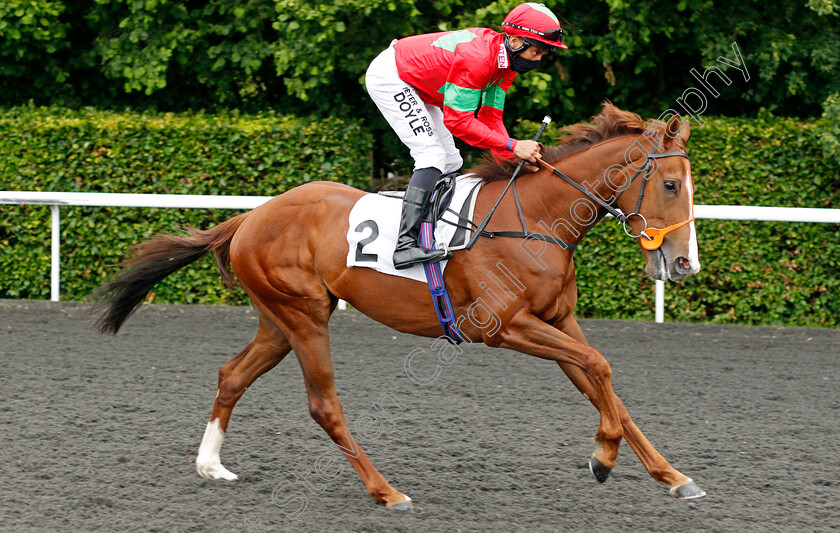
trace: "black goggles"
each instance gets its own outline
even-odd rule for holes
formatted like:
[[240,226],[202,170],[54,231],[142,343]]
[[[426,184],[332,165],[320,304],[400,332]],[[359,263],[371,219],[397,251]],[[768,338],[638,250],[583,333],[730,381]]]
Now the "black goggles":
[[562,43],[564,31],[562,28],[558,28],[545,31],[545,32],[532,29],[515,24],[506,22],[501,25],[529,32],[540,36],[549,41]]

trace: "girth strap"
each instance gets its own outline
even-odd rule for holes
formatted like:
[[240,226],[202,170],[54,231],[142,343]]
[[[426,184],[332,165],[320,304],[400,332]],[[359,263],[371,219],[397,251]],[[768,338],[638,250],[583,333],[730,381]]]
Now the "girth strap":
[[[575,251],[577,246],[551,236],[527,231],[523,232],[505,231],[495,231],[481,230],[480,236],[492,238],[496,237],[511,238],[533,238],[557,245],[564,249]],[[441,218],[440,222],[452,225],[456,227],[471,231],[475,231],[477,225],[472,221],[463,217],[458,213],[451,209],[447,209],[447,212],[455,215],[461,222],[469,225],[460,224]]]
[[528,232],[498,231],[491,232],[491,231],[484,230],[480,235],[490,237],[528,238],[532,238],[560,246],[561,248],[573,251],[577,249],[576,245],[564,241],[547,235]]

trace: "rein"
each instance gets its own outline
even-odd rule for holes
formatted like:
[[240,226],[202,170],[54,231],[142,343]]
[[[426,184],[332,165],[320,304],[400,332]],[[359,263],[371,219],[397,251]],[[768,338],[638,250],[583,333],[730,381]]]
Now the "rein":
[[[543,240],[548,240],[565,248],[576,249],[574,245],[560,241],[548,236],[536,234],[530,234],[527,228],[519,200],[516,188],[515,180],[519,173],[526,163],[526,159],[522,159],[518,164],[509,181],[494,205],[485,217],[483,221],[476,227],[472,237],[466,246],[466,250],[471,250],[478,238],[482,235],[492,237],[496,236],[509,237],[525,237],[534,236]],[[489,232],[484,229],[487,225],[507,192],[513,185],[514,197],[520,219],[524,232]],[[533,140],[537,142],[545,130],[552,120],[550,116],[545,116],[538,131]]]
[[[646,185],[651,176],[651,171],[653,167],[652,160],[669,157],[682,157],[689,159],[688,155],[683,152],[672,152],[656,153],[662,139],[660,138],[646,157],[645,162],[630,179],[626,187],[620,191],[613,202],[608,203],[542,159],[538,159],[538,163],[546,168],[582,193],[588,198],[603,208],[621,223],[624,231],[629,237],[640,239],[640,243],[645,250],[652,251],[661,247],[667,234],[695,220],[693,216],[683,222],[664,228],[649,227],[646,219],[640,212],[641,205]],[[644,173],[634,213],[624,214],[617,206],[617,202],[622,195],[642,172]],[[628,230],[629,220],[635,216],[640,217],[645,225],[639,234],[635,234]],[[647,240],[641,240],[642,236]],[[615,207],[611,204],[615,203]]]
[[[653,160],[668,157],[682,157],[690,159],[685,152],[670,152],[656,153],[663,138],[658,138],[650,153],[646,155],[644,164],[636,172],[612,202],[608,203],[542,159],[537,160],[538,164],[552,171],[554,175],[558,176],[605,210],[620,222],[625,233],[631,238],[640,239],[640,244],[645,250],[652,251],[661,247],[667,234],[694,221],[693,213],[689,219],[665,228],[648,227],[648,222],[640,211],[646,185],[651,176]],[[469,251],[480,236],[495,237],[533,238],[551,243],[572,251],[576,250],[577,246],[548,235],[532,233],[527,229],[516,186],[516,178],[526,161],[521,160],[511,178],[494,205],[480,224],[476,226],[471,220],[466,222],[475,227],[473,235],[465,248]],[[484,229],[500,204],[502,199],[511,187],[513,191],[515,203],[523,229],[523,232],[503,231],[488,231]],[[619,199],[642,172],[643,178],[634,212],[625,215],[616,205]],[[632,229],[628,230],[630,219],[635,216],[640,217],[645,225],[639,234],[633,234]],[[534,140],[537,141],[552,119],[546,116]]]

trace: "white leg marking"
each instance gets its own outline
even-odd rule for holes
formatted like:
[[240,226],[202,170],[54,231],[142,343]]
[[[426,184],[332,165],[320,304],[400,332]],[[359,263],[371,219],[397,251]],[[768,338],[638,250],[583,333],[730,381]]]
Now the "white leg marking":
[[223,467],[220,461],[220,452],[222,444],[224,440],[224,433],[221,429],[219,420],[218,418],[208,423],[200,446],[196,460],[196,468],[199,475],[204,478],[213,479],[235,480],[239,477]]

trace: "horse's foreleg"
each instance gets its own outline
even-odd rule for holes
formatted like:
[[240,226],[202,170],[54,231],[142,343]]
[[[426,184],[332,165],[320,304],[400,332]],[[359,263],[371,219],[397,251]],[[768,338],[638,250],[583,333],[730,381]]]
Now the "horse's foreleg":
[[[603,484],[616,462],[621,438],[603,443],[602,447],[593,452],[593,458],[590,462],[590,469],[597,480]],[[601,394],[584,371],[580,368],[571,364],[557,361],[560,367],[575,386],[595,407],[601,413],[603,403]],[[616,395],[613,401],[617,408],[619,419],[622,423],[622,430],[624,430],[622,416],[626,414],[626,410],[622,411],[623,406]]]
[[614,466],[623,432],[617,400],[612,387],[610,365],[599,352],[587,344],[563,332],[525,311],[521,311],[502,330],[502,346],[557,362],[562,366],[575,368],[585,377],[588,387],[585,392],[594,402],[602,417],[594,440],[603,447],[599,451],[599,459],[607,469]]
[[291,348],[286,339],[270,326],[261,324],[260,329],[254,339],[236,356],[219,369],[218,387],[211,415],[196,458],[196,468],[199,475],[205,478],[235,480],[237,476],[225,468],[220,461],[220,451],[232,411],[236,403],[248,387],[260,376],[274,367],[287,355]]
[[[682,498],[694,498],[706,495],[691,479],[672,467],[664,457],[658,452],[633,421],[617,394],[614,399],[622,426],[625,439],[640,459],[648,472],[660,484],[669,485],[674,496]],[[560,367],[576,387],[600,410],[601,398],[589,378],[579,367],[560,362]],[[595,461],[590,461],[590,467],[598,482],[604,482],[615,462],[610,463],[605,450],[601,449],[593,454]],[[576,321],[570,318],[560,325],[564,332],[582,342],[586,342],[585,336]]]
[[292,344],[302,367],[308,396],[310,413],[313,418],[326,432],[347,458],[358,473],[370,494],[379,502],[384,503],[389,507],[400,509],[411,508],[411,499],[392,487],[371,463],[350,432],[336,393],[333,367],[329,350],[329,341],[326,326],[320,327],[304,328],[298,325]]

